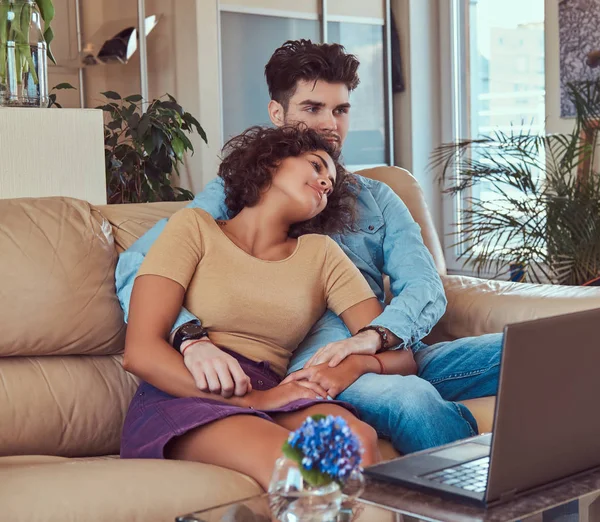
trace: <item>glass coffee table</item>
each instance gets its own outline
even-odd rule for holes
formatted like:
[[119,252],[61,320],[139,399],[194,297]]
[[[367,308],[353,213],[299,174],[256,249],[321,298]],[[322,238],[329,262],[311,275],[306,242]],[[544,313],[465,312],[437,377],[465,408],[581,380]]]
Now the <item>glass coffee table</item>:
[[[267,493],[247,499],[184,515],[176,518],[176,522],[276,522],[276,519],[272,517]],[[400,522],[402,518],[397,511],[373,504],[360,501],[355,501],[351,508],[343,508],[334,522],[367,522],[371,521],[382,522]]]
[[[370,480],[362,497],[349,508],[343,509],[335,522],[413,522],[417,521],[440,522],[507,522],[512,521],[535,522],[600,522],[600,471],[554,485],[498,506],[487,509],[463,502],[444,499],[437,496],[391,484]],[[175,522],[276,522],[270,512],[268,495],[265,494],[177,517]]]

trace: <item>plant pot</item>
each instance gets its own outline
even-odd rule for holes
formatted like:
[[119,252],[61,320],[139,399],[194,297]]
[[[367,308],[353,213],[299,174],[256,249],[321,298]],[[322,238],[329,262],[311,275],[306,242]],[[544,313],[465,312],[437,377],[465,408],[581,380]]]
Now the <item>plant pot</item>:
[[364,479],[361,471],[355,470],[343,487],[334,482],[319,486],[314,486],[304,480],[297,463],[285,457],[280,457],[276,462],[269,488],[269,501],[272,513],[276,520],[283,522],[334,522],[339,514],[342,504],[348,505],[364,491]]
[[48,107],[48,93],[47,60],[47,46],[43,36],[41,15],[34,0],[0,0],[0,107]]

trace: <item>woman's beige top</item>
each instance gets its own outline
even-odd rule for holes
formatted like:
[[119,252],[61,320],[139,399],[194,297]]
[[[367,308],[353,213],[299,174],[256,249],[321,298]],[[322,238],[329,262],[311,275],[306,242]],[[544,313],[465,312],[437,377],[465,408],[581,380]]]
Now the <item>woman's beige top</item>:
[[313,234],[301,236],[295,250],[288,258],[278,261],[266,261],[251,256],[232,242],[209,214],[200,209],[185,208],[171,217],[165,229],[151,248],[137,275],[151,274],[166,277],[182,285],[186,291],[184,306],[201,321],[214,345],[232,350],[254,361],[269,361],[276,372],[283,376],[292,353],[328,307],[338,315],[352,306],[375,296],[367,282],[356,267],[333,240],[326,236]]

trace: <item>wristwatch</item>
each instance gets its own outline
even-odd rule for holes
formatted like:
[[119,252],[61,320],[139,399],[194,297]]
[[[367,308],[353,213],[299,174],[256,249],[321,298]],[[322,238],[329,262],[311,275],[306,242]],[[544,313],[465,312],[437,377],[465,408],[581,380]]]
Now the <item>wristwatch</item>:
[[380,336],[381,340],[381,345],[377,352],[387,350],[390,346],[390,340],[386,329],[382,327],[374,325],[369,325],[359,330],[357,333],[358,334],[365,331],[372,330],[376,332]]
[[177,351],[181,352],[181,346],[184,341],[201,339],[208,336],[208,331],[204,328],[199,320],[194,320],[183,324],[177,330],[173,338],[173,346]]

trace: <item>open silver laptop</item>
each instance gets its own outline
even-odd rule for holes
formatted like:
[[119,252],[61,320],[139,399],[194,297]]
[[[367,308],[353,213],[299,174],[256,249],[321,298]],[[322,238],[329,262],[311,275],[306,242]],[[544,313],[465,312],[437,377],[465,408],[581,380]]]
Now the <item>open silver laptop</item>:
[[504,341],[493,433],[467,439],[442,447],[411,454],[399,459],[367,468],[364,472],[373,477],[472,501],[485,505],[509,501],[516,496],[575,475],[600,468],[600,308],[576,313],[509,325],[504,329]]

